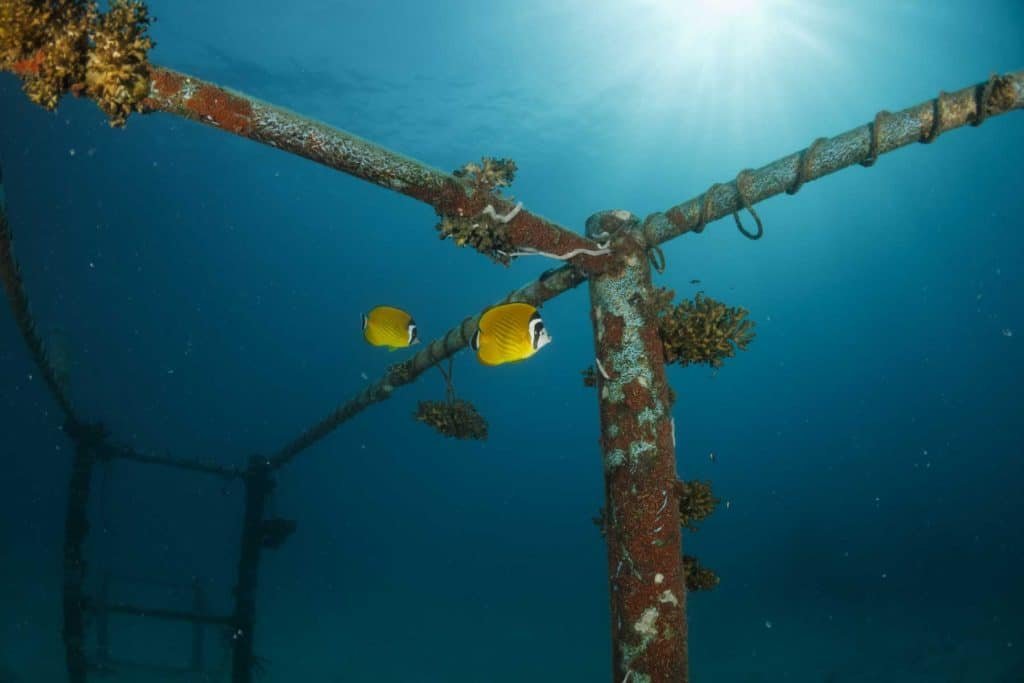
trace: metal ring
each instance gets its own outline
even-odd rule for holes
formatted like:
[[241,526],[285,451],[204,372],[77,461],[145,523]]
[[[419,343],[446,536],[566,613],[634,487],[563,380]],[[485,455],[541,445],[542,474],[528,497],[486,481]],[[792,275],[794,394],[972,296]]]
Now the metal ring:
[[649,262],[652,268],[659,274],[664,273],[666,266],[666,262],[663,250],[656,244],[647,247],[647,253]]

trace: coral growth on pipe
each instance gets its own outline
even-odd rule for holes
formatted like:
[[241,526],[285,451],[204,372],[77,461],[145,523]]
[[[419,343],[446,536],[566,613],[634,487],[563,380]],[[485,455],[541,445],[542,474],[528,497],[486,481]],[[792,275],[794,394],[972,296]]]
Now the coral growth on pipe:
[[691,592],[698,591],[706,591],[715,588],[720,582],[720,578],[712,571],[702,566],[696,557],[689,555],[683,555],[683,561],[686,585],[686,589]]
[[693,300],[682,300],[678,305],[672,305],[673,292],[660,288],[652,299],[651,308],[659,320],[659,330],[663,343],[666,362],[685,366],[693,364],[707,364],[716,369],[721,367],[726,359],[734,356],[737,350],[745,350],[754,337],[754,322],[747,319],[748,311],[740,307],[730,307],[699,292]]
[[452,438],[465,439],[486,440],[488,433],[488,426],[486,420],[481,416],[472,403],[461,399],[455,399],[450,401],[420,401],[415,417],[419,421],[427,424],[443,435]]
[[713,494],[710,481],[686,481],[678,480],[675,484],[676,491],[679,498],[679,513],[681,526],[689,531],[696,531],[696,524],[710,516],[720,501]]
[[93,98],[108,116],[112,126],[123,126],[130,112],[141,111],[141,104],[149,90],[147,54],[154,44],[146,34],[150,20],[146,6],[138,0],[111,0],[108,13],[100,12],[96,3],[79,0],[4,0],[0,5],[0,69],[10,70],[24,79],[23,88],[31,101],[49,110],[55,109],[61,97],[68,92]]
[[[436,227],[442,240],[451,238],[457,246],[469,246],[497,262],[507,265],[510,261],[509,254],[515,250],[507,225],[513,213],[503,216],[497,214],[492,206],[488,205],[479,215],[470,216],[456,215],[443,215]],[[468,163],[452,173],[455,177],[460,178],[475,195],[493,193],[511,184],[517,167],[513,160],[484,157],[480,164]],[[512,210],[517,213],[521,207]]]

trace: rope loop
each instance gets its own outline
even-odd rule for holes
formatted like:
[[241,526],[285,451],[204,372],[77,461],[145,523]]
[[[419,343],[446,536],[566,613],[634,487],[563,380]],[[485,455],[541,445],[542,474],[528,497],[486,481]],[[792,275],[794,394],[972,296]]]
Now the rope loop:
[[931,144],[940,134],[942,127],[942,115],[944,99],[948,93],[940,90],[938,96],[932,100],[932,106],[933,114],[931,127],[921,140],[922,144]]
[[882,122],[891,114],[886,110],[880,110],[875,116],[870,128],[870,138],[868,154],[859,164],[865,167],[872,167],[877,160],[879,152],[880,129]]
[[796,176],[791,186],[786,189],[786,193],[790,195],[795,195],[808,178],[809,168],[819,146],[827,139],[820,136],[812,142],[810,146],[801,153],[798,163],[797,172]]
[[703,231],[707,223],[710,219],[711,212],[713,208],[712,194],[722,185],[719,183],[715,183],[706,190],[702,197],[702,201],[697,223],[692,229],[692,231],[699,234]]
[[743,224],[738,211],[732,213],[738,229],[744,236],[751,240],[758,240],[762,238],[764,233],[762,221],[757,213],[750,204],[747,198],[747,187],[749,180],[750,169],[744,169],[738,173],[736,180],[737,192],[741,206],[744,209],[753,217],[758,230],[754,233],[749,232]]
[[988,115],[987,110],[995,86],[999,77],[997,73],[992,73],[980,93],[975,88],[976,112],[974,118],[970,125],[976,127],[982,124],[986,119]]

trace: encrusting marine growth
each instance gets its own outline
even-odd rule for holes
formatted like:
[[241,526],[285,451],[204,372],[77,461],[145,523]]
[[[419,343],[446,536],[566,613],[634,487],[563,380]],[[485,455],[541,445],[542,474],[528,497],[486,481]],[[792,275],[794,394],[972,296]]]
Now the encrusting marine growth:
[[455,399],[450,401],[420,401],[416,414],[416,419],[429,425],[442,434],[449,437],[464,439],[486,440],[488,427],[486,421],[470,402],[460,399]]
[[720,500],[713,495],[710,481],[686,481],[678,480],[675,484],[676,490],[679,497],[679,513],[681,526],[691,532],[696,531],[696,524],[711,515]]
[[683,560],[685,576],[685,580],[687,591],[706,591],[715,588],[720,582],[720,578],[712,571],[702,566],[695,556],[684,555]]
[[[436,226],[442,240],[451,237],[457,246],[470,246],[495,261],[507,265],[511,258],[509,254],[515,250],[505,225],[513,214],[503,217],[495,213],[492,206],[491,211],[472,216],[458,216],[444,215]],[[484,157],[481,164],[468,163],[452,174],[464,181],[474,193],[492,193],[511,184],[517,167],[514,160]]]
[[96,3],[79,0],[4,0],[0,5],[0,69],[11,70],[24,80],[23,87],[30,101],[52,111],[66,92],[91,96],[108,116],[112,126],[123,126],[130,112],[141,110],[141,104],[149,92],[149,67],[147,56],[154,43],[146,34],[150,20],[146,6],[138,0],[111,0],[108,13],[100,12]]

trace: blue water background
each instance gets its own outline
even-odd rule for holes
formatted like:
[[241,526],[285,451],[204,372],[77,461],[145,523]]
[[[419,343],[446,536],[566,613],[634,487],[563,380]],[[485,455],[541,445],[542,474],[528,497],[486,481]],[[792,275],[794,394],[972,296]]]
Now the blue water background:
[[[768,234],[757,244],[743,239],[728,218],[665,247],[668,269],[657,281],[688,297],[698,291],[750,309],[758,339],[720,371],[672,368],[681,475],[712,480],[724,506],[683,544],[723,578],[715,592],[690,596],[690,648],[694,681],[1024,681],[1024,597],[1022,535],[1024,324],[1024,115],[1015,113],[885,156],[872,169],[851,168],[759,206]],[[597,210],[622,207],[643,216],[699,194],[708,186],[870,120],[880,107],[895,110],[1024,65],[1024,5],[1018,2],[776,3],[807,31],[745,60],[744,44],[655,29],[643,3],[447,2],[180,3],[158,0],[153,60],[302,112],[449,171],[483,155],[513,157],[520,170],[512,192],[527,208],[577,230]],[[16,248],[41,332],[60,328],[72,349],[75,404],[133,446],[236,464],[276,449],[407,353],[389,354],[361,342],[358,314],[381,302],[407,307],[430,339],[553,265],[526,258],[506,269],[436,238],[431,208],[290,155],[167,115],[133,116],[125,130],[111,130],[94,104],[68,98],[54,115],[28,104],[12,75],[0,75],[0,151]],[[609,681],[610,649],[605,548],[592,519],[603,499],[596,398],[579,380],[593,353],[585,285],[542,309],[555,342],[524,364],[487,370],[463,353],[455,365],[456,386],[491,422],[486,444],[446,441],[410,418],[417,401],[444,393],[436,371],[362,414],[302,456],[280,476],[273,512],[299,520],[298,532],[261,565],[256,650],[266,661],[265,681]],[[69,450],[58,411],[38,378],[9,314],[0,312],[0,680],[61,681],[60,562]],[[205,580],[213,610],[230,610],[242,497],[238,484],[117,463],[94,480],[89,571]],[[171,663],[188,661],[189,630],[121,619],[111,627],[114,654]],[[122,586],[121,598],[186,608],[187,592]],[[223,672],[223,639],[210,635],[209,668]],[[715,58],[694,71],[694,50]]]

